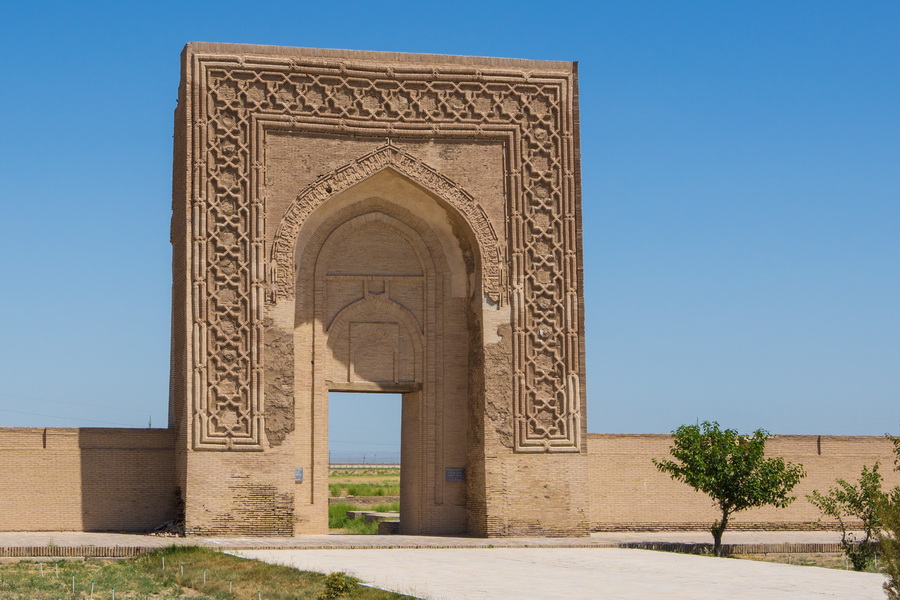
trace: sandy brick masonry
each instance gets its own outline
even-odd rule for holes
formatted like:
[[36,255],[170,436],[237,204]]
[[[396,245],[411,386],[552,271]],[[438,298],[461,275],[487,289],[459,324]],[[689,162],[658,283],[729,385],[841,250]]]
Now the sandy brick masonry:
[[[650,459],[667,455],[671,437],[663,435],[587,435],[578,82],[578,64],[568,62],[196,43],[185,46],[174,122],[172,344],[168,430],[0,428],[0,531],[141,531],[181,518],[189,536],[284,536],[328,533],[329,394],[333,392],[401,393],[401,534],[492,537],[547,536],[586,539],[591,530],[705,529],[716,516],[707,499],[656,471]],[[813,528],[819,513],[801,497],[815,488],[826,490],[836,478],[857,479],[861,466],[882,460],[888,485],[898,483],[889,442],[877,437],[777,436],[769,451],[805,465],[809,475],[796,490],[801,498],[787,510],[762,509],[735,516],[733,528]]]
[[[42,428],[0,428],[0,481],[4,481],[0,504],[0,531],[144,531],[173,518],[175,490],[173,430]],[[594,531],[705,529],[716,516],[706,497],[656,471],[649,459],[665,456],[671,443],[671,435],[643,434],[588,434],[590,526]],[[819,512],[803,498],[813,489],[826,490],[838,477],[855,481],[862,466],[881,461],[886,487],[900,484],[898,474],[892,470],[891,445],[880,436],[774,436],[767,445],[770,453],[804,465],[808,474],[796,489],[798,500],[785,510],[759,509],[735,515],[731,529],[815,529]]]
[[[708,528],[717,515],[709,500],[703,495],[657,471],[650,459],[666,457],[673,438],[665,434],[588,434],[591,527],[598,531],[648,530]],[[816,489],[824,492],[839,478],[855,482],[863,465],[871,466],[877,461],[881,462],[885,488],[900,484],[900,475],[893,470],[892,446],[886,438],[879,436],[844,436],[780,435],[771,437],[767,445],[767,455],[780,456],[791,462],[802,464],[808,473],[795,489],[797,500],[785,509],[766,508],[754,509],[734,515],[728,529],[802,529],[818,527],[819,511],[805,499],[805,495]]]
[[2,486],[0,497],[0,531],[142,531],[153,528],[175,517],[174,431],[157,429],[43,428],[0,428],[0,479]]
[[524,535],[587,535],[587,472],[577,64],[567,62],[194,43],[185,46],[175,125],[173,201],[173,333],[171,426],[178,431],[176,468],[185,499],[186,530],[193,535],[282,535],[327,533],[329,392],[402,393],[400,528],[406,534],[463,534],[492,537]]

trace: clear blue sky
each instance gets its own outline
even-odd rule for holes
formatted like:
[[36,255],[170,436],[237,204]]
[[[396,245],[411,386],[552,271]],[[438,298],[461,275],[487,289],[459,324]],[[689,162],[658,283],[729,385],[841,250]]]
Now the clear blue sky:
[[[765,427],[775,433],[880,434],[900,426],[900,2],[756,1],[749,2],[299,2],[7,3],[0,26],[4,55],[0,93],[3,120],[0,258],[0,425],[72,426],[165,424],[168,390],[172,112],[175,106],[181,48],[189,40],[569,60],[580,61],[589,429],[593,432],[668,432],[682,423],[708,419],[743,430]],[[383,444],[372,432],[345,430],[361,443]],[[396,410],[385,422],[397,426]]]

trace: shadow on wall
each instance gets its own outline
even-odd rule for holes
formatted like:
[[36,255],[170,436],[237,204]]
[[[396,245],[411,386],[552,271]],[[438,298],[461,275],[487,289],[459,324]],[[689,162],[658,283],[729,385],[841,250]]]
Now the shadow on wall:
[[80,477],[82,517],[82,531],[149,531],[175,518],[176,481],[175,476],[175,431],[166,429],[114,429],[85,428],[77,430],[81,472]]

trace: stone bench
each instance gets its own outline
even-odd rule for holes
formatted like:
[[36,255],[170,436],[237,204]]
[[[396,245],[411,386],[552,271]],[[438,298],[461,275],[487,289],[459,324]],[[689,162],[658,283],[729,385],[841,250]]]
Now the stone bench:
[[362,519],[369,523],[387,520],[395,520],[399,519],[399,513],[397,512],[357,511],[346,511],[347,518],[353,520]]
[[383,520],[378,523],[378,535],[391,535],[400,533],[400,520]]
[[400,496],[343,496],[339,497],[329,497],[329,504],[350,504],[361,507],[378,505],[379,504],[387,504],[400,501]]

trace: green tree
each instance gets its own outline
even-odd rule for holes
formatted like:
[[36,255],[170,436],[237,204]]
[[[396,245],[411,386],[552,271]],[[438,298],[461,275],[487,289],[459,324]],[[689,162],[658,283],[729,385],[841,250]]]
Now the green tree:
[[[882,555],[883,568],[887,579],[883,586],[889,600],[900,600],[900,486],[896,486],[884,499],[879,511],[882,526],[877,536]],[[887,436],[894,444],[894,450],[897,457],[895,461],[895,468],[900,471],[900,437]]]
[[879,512],[882,526],[877,535],[881,553],[883,568],[887,580],[884,584],[884,589],[888,598],[892,600],[900,600],[900,487],[896,487],[886,499]]
[[[880,508],[885,500],[885,495],[882,489],[882,477],[879,471],[880,465],[877,461],[871,469],[863,465],[858,483],[849,483],[841,478],[836,480],[837,485],[830,488],[827,494],[821,494],[817,489],[805,497],[826,516],[837,520],[841,531],[841,545],[855,571],[864,571],[874,559],[875,549],[871,541],[881,528]],[[862,537],[847,529],[855,526],[858,522],[862,523]]]
[[750,508],[771,505],[784,508],[796,498],[789,494],[805,473],[802,465],[792,464],[781,458],[766,458],[764,450],[769,433],[761,428],[750,435],[743,435],[732,429],[722,430],[717,422],[704,422],[698,425],[683,425],[673,432],[674,439],[669,451],[674,459],[652,459],[657,469],[709,496],[719,508],[721,516],[711,527],[716,557],[721,555],[721,540],[731,515]]

